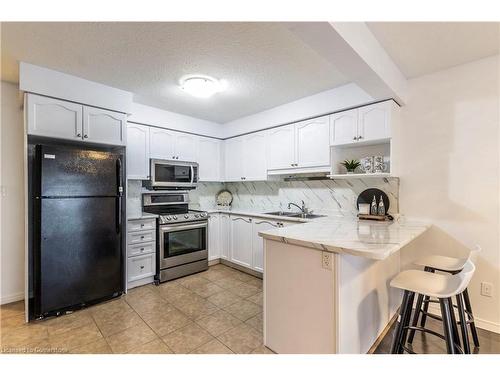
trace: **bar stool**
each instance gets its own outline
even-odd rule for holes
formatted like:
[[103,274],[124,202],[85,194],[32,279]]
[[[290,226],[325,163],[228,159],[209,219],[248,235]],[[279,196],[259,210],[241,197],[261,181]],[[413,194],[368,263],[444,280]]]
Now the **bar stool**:
[[[408,332],[418,330],[434,335],[445,340],[448,354],[467,353],[467,351],[461,348],[458,333],[457,323],[453,312],[452,297],[461,296],[463,292],[467,287],[471,279],[475,269],[474,264],[468,259],[461,272],[453,275],[447,275],[439,274],[417,270],[409,270],[399,273],[390,283],[391,287],[397,288],[404,291],[403,298],[398,315],[397,326],[395,331],[391,348],[391,354],[401,354],[405,351],[412,354],[416,354],[406,346],[406,340]],[[443,325],[444,335],[423,327],[411,326],[410,324],[411,315],[415,293],[425,296],[438,299],[440,305]],[[457,298],[459,317],[461,321],[465,321],[465,310],[462,298]],[[461,324],[460,326],[465,348],[468,344],[468,339],[467,324]]]
[[[468,258],[456,258],[438,255],[432,255],[421,258],[413,264],[424,267],[424,271],[433,273],[437,271],[453,274],[459,273],[464,267],[468,260],[474,262],[481,249],[478,245],[470,251]],[[437,301],[432,301],[429,297],[418,294],[417,301],[415,307],[415,311],[412,322],[412,326],[417,326],[420,317],[420,327],[425,329],[426,320],[427,316],[440,321],[442,318],[434,314],[428,313],[429,303],[436,303]],[[467,288],[462,292],[463,302],[465,303],[466,317],[465,324],[470,325],[474,346],[478,347],[480,346],[476,327]],[[408,343],[412,344],[416,330],[414,330],[409,333]],[[460,297],[457,296],[457,304],[452,307],[458,307]],[[462,318],[458,324],[462,325]]]

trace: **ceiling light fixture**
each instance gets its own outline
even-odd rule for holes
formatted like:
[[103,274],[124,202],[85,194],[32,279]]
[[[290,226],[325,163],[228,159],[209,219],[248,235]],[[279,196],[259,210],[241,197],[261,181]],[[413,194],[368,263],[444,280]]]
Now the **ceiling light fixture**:
[[225,86],[223,82],[211,77],[202,75],[192,75],[188,76],[184,76],[180,81],[180,88],[193,96],[201,98],[208,98],[215,94],[224,90]]

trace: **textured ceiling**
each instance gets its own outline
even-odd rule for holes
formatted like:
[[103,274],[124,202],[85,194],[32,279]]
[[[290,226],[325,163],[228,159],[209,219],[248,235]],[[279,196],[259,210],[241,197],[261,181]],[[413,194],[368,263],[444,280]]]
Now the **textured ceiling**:
[[411,78],[415,77],[494,55],[499,53],[499,23],[463,22],[379,22],[377,23],[366,23],[372,32],[406,77]]
[[[334,67],[292,34],[283,23],[49,23],[2,23],[1,42],[2,79],[18,83],[18,61],[25,61],[133,92],[137,102],[212,121],[223,123],[338,86],[349,82]],[[193,73],[205,74],[227,80],[229,89],[207,100],[192,97],[180,90],[177,85],[179,77]]]

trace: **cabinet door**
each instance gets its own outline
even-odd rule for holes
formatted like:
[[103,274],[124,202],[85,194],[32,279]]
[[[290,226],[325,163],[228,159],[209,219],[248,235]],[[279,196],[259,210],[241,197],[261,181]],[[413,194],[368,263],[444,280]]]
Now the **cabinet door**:
[[359,108],[358,111],[358,139],[361,141],[370,141],[390,138],[390,121],[391,107],[392,103],[389,101],[379,103]]
[[83,139],[90,142],[103,144],[116,145],[126,145],[126,115],[121,113],[90,107],[84,106],[83,113],[84,113],[83,124]]
[[177,160],[181,160],[186,161],[193,162],[197,161],[197,142],[196,136],[189,134],[177,133],[175,141],[175,155]]
[[356,108],[352,110],[346,111],[338,113],[331,115],[330,142],[331,145],[340,145],[349,144],[353,143],[357,141],[358,131],[358,113]]
[[329,123],[329,116],[325,116],[301,122],[296,124],[296,161],[298,168],[307,167],[317,167],[330,165]]
[[225,141],[225,181],[242,181],[244,176],[243,175],[243,165],[242,161],[243,155],[243,146],[242,137],[237,137]]
[[150,157],[160,159],[174,159],[175,157],[174,147],[175,141],[175,135],[173,132],[163,129],[153,128],[153,126],[150,130]]
[[221,180],[221,175],[220,171],[221,167],[221,142],[220,140],[204,137],[199,137],[198,142],[198,154],[197,158],[199,165],[199,181],[214,181],[216,182]]
[[252,219],[247,217],[233,216],[231,215],[231,261],[242,266],[250,268],[252,267]]
[[221,249],[220,256],[223,259],[230,259],[231,250],[231,223],[229,214],[219,214],[219,231],[220,251]]
[[139,179],[141,180],[149,178],[149,136],[150,128],[147,126],[138,125],[129,123],[127,125],[127,179]]
[[293,168],[295,163],[295,125],[289,125],[269,130],[266,135],[267,163],[267,169],[286,169]]
[[258,235],[259,232],[275,228],[278,228],[278,223],[274,221],[265,220],[255,218],[253,223],[252,254],[253,259],[252,268],[257,271],[264,272],[263,253],[263,238]]
[[209,260],[220,259],[220,245],[219,214],[210,214],[208,220],[208,256]]
[[242,159],[243,169],[243,175],[245,180],[254,181],[265,181],[267,178],[266,153],[266,138],[264,132],[259,132],[244,137],[243,142],[243,155]]
[[82,140],[82,130],[83,106],[81,105],[60,100],[44,97],[32,94],[27,94],[27,130],[28,134],[56,138],[75,140]]

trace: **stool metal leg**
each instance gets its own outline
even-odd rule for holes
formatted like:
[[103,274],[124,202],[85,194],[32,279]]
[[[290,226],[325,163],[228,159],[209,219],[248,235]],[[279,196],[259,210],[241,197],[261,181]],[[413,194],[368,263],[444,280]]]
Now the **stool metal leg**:
[[407,345],[406,344],[407,339],[408,331],[407,327],[410,325],[412,309],[413,309],[413,303],[415,294],[414,292],[410,292],[410,293],[407,304],[407,310],[406,314],[405,319],[403,322],[403,329],[401,338],[401,342],[399,348],[398,354],[402,354],[404,350],[403,351],[403,346]]
[[451,316],[450,309],[449,300],[445,298],[446,299],[439,299],[443,324],[443,328],[444,334],[446,340],[447,354],[455,354],[456,352],[454,344],[453,329],[451,323]]
[[455,311],[454,311],[452,298],[448,298],[448,302],[450,307],[450,322],[452,327],[454,339],[454,343],[458,346],[460,346],[460,339],[459,335],[458,326],[455,315]]
[[398,314],[397,323],[392,342],[391,349],[391,354],[395,354],[399,353],[401,344],[401,340],[403,333],[404,321],[405,323],[409,308],[411,312],[411,307],[408,303],[410,296],[410,291],[404,291],[402,302]]
[[462,338],[463,345],[463,349],[465,354],[471,354],[470,347],[470,345],[468,335],[468,324],[466,323],[467,319],[466,317],[462,294],[458,294],[456,297],[459,315],[460,322],[461,322],[460,326]]
[[[463,291],[463,296],[465,304],[465,309],[469,312],[472,317],[472,319],[474,319],[474,315],[473,314],[469,297],[467,288]],[[477,332],[476,327],[474,321],[470,323],[472,338],[473,336],[473,340],[475,347],[479,347],[479,341]]]
[[[418,294],[415,310],[411,326],[417,326],[424,298],[424,295],[420,294]],[[411,330],[408,337],[408,343],[412,344],[415,334],[416,330]]]
[[[425,296],[424,298],[423,309],[420,326],[423,328],[425,328],[426,321],[429,304],[430,297],[429,296]],[[428,272],[435,273],[435,270],[431,268],[427,267],[424,267],[424,271]]]

